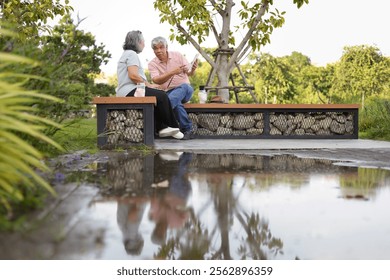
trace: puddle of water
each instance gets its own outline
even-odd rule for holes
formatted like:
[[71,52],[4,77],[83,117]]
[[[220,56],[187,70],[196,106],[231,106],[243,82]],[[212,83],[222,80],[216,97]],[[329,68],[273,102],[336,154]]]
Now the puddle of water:
[[[262,156],[246,155],[171,153],[144,156],[128,153],[118,153],[84,168],[83,179],[98,184],[101,194],[91,203],[90,212],[94,219],[104,219],[106,224],[104,244],[99,253],[100,259],[314,259],[318,260],[329,259],[341,260],[348,259],[390,259],[390,171],[335,165],[330,160],[303,159],[288,155]],[[67,180],[76,178],[75,173],[66,174]]]

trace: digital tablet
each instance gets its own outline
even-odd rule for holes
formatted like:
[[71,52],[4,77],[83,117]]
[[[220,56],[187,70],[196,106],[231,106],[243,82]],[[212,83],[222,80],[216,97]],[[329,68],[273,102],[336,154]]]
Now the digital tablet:
[[198,53],[197,53],[192,61],[189,65],[189,69],[188,72],[191,72],[193,66],[196,60],[198,59],[199,55]]

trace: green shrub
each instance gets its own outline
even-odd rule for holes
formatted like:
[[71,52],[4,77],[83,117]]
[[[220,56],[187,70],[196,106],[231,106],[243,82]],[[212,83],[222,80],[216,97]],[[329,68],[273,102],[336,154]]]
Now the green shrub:
[[[37,143],[42,142],[57,148],[62,149],[59,145],[42,132],[48,127],[57,126],[57,124],[47,119],[34,114],[36,110],[34,106],[38,100],[44,100],[52,102],[59,102],[59,99],[32,91],[23,89],[23,84],[33,76],[4,71],[11,64],[34,64],[35,62],[29,59],[7,53],[0,53],[0,219],[13,217],[12,213],[13,207],[24,203],[29,204],[34,199],[34,194],[42,193],[42,189],[54,195],[54,190],[42,177],[38,175],[37,171],[48,171],[49,169],[42,160],[43,156],[41,152],[27,139],[34,139]],[[10,81],[12,77],[12,81],[19,80],[18,84]]]
[[382,140],[390,140],[390,99],[371,98],[366,104],[364,108],[362,108],[360,115],[359,131],[360,131],[364,138],[368,138]]

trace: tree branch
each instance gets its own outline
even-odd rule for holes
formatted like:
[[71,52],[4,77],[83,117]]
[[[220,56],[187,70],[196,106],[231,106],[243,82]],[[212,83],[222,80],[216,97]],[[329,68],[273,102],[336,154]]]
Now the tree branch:
[[228,68],[231,69],[234,67],[234,64],[237,58],[249,40],[254,31],[260,22],[263,16],[268,8],[269,4],[269,0],[263,0],[263,3],[254,20],[252,26],[251,26],[242,40],[240,44],[234,52],[229,62]]
[[218,46],[220,46],[221,45],[220,34],[218,34],[218,32],[214,24],[214,22],[212,22],[211,25],[212,30],[216,39]]
[[222,16],[223,16],[223,12],[218,6],[216,2],[217,1],[211,0],[209,0],[212,5],[218,13]]
[[[74,25],[72,31],[72,36],[75,37],[76,37],[76,33],[77,29],[79,26],[87,17],[85,17],[81,19],[78,13],[77,18],[78,23]],[[66,48],[63,50],[60,56],[57,61],[59,62],[63,60],[66,55],[67,55],[70,50],[72,46],[73,45],[67,44]]]
[[179,23],[176,26],[178,29],[187,39],[196,49],[205,59],[212,67],[216,67],[216,65],[214,61],[212,59],[202,48],[188,33]]

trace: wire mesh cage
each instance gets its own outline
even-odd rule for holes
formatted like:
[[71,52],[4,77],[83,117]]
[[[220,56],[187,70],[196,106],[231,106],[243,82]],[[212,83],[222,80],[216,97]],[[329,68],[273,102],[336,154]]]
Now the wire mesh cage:
[[233,137],[262,137],[266,136],[275,137],[287,136],[298,137],[334,137],[346,137],[353,136],[356,132],[357,128],[355,122],[356,116],[356,112],[350,111],[322,111],[289,111],[277,112],[273,111],[263,112],[218,112],[214,113],[202,112],[193,112],[188,115],[193,123],[195,135],[202,137]]
[[354,132],[353,113],[345,112],[307,112],[303,113],[270,113],[270,135],[352,135]]
[[255,112],[257,113],[190,113],[189,116],[192,122],[194,127],[194,131],[196,135],[207,136],[229,136],[252,135],[262,135],[264,131],[264,122],[263,113]]
[[131,109],[129,110],[109,110],[107,114],[105,132],[107,135],[107,144],[112,144],[140,143],[144,141],[144,132],[143,109]]

